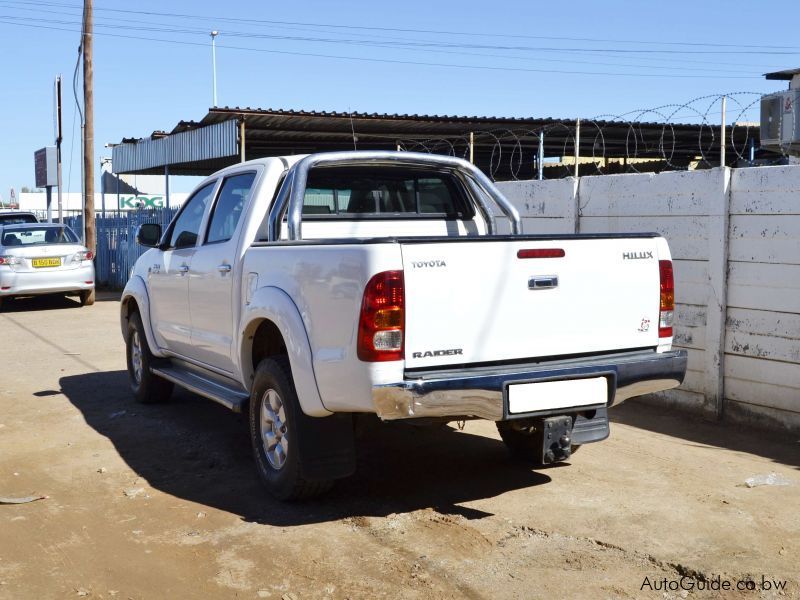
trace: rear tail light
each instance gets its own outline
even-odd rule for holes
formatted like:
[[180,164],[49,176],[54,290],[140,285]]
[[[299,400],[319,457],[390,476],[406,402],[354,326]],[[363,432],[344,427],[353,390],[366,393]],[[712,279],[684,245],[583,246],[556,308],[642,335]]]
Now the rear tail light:
[[0,265],[11,265],[20,264],[20,260],[18,257],[10,256],[0,256]]
[[357,348],[358,358],[363,361],[372,362],[399,360],[403,358],[404,350],[404,280],[403,271],[385,271],[372,277],[365,288],[360,315]]
[[94,257],[94,252],[87,250],[85,251],[80,251],[76,253],[73,257],[73,262],[78,262],[92,260]]
[[659,331],[659,337],[666,338],[673,336],[674,304],[674,285],[673,266],[671,261],[667,260],[659,260],[660,282],[660,308]]

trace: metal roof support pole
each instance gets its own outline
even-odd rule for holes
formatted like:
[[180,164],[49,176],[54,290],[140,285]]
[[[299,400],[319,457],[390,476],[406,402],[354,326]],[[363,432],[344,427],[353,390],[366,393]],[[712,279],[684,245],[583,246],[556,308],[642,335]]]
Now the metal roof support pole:
[[538,180],[543,180],[543,173],[544,151],[544,133],[542,130],[539,134],[538,154],[537,161],[537,176]]
[[243,118],[239,122],[239,132],[240,154],[240,162],[246,162],[245,137],[245,123]]
[[217,108],[217,88],[216,65],[216,50],[215,39],[219,32],[215,30],[210,33],[212,41],[212,67],[213,89],[213,107]]
[[169,170],[169,164],[165,164],[164,170],[165,178],[165,200],[166,208],[169,209],[170,205],[170,198],[169,175],[170,177]]
[[101,159],[100,164],[100,171],[101,177],[100,181],[101,191],[101,214],[103,218],[105,218],[106,206],[105,202],[106,186],[106,180],[105,173],[103,170],[103,159]]
[[720,167],[726,167],[726,102],[727,98],[724,94],[721,99],[721,132],[720,136],[721,140],[720,157]]
[[574,173],[576,178],[579,177],[579,157],[580,134],[580,119],[577,119],[576,122],[575,148],[575,169]]
[[470,132],[469,137],[469,149],[470,163],[474,165],[475,164],[474,155],[474,132]]

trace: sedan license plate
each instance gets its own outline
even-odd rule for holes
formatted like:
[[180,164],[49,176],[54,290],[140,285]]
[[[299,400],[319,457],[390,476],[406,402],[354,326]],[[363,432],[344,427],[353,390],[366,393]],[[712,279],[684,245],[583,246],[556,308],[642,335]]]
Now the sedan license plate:
[[553,410],[594,405],[605,405],[608,400],[608,379],[604,376],[590,378],[548,381],[528,383],[512,384],[508,385],[508,413],[513,414]]
[[32,259],[32,267],[36,268],[51,267],[60,267],[62,263],[62,259],[59,257],[54,258],[38,258]]

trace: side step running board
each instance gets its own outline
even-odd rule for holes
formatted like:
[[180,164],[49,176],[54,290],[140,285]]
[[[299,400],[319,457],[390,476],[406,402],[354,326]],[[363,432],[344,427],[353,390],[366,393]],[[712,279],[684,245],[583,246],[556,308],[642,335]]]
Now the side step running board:
[[242,412],[242,408],[249,400],[249,396],[244,392],[194,372],[171,365],[165,366],[151,367],[151,373],[172,382],[190,391],[214,401],[237,413]]

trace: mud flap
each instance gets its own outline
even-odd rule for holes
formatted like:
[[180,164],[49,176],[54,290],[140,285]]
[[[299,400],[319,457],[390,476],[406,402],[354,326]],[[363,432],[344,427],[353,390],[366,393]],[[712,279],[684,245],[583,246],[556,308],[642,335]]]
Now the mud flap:
[[356,458],[353,422],[351,414],[336,414],[326,417],[310,417],[300,411],[298,443],[301,473],[304,478],[310,481],[323,481],[342,478],[352,475],[356,468]]

